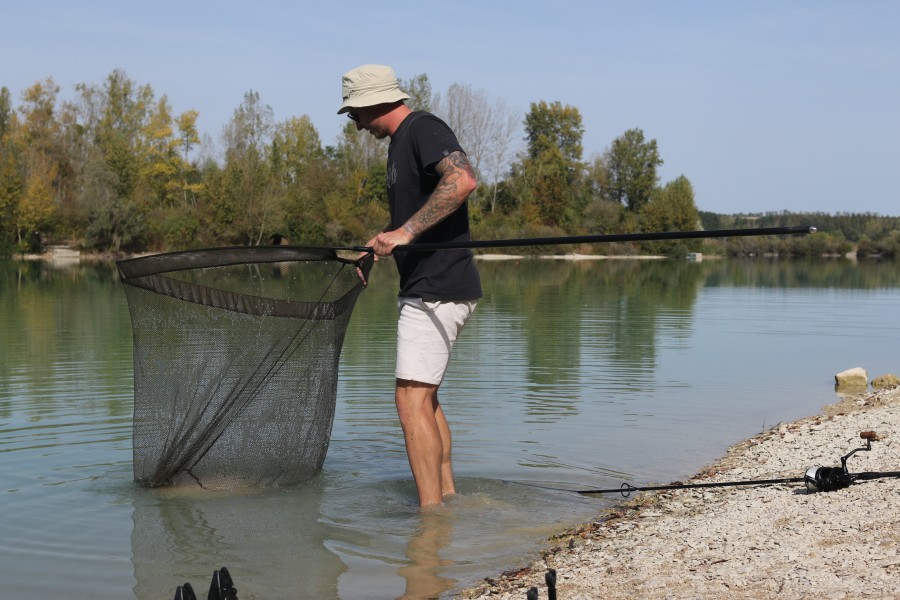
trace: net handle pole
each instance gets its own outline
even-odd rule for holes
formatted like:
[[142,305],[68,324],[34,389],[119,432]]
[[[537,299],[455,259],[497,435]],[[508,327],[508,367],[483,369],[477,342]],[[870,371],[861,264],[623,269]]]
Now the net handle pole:
[[804,235],[814,233],[818,230],[813,225],[798,226],[720,230],[617,234],[552,237],[538,238],[494,240],[475,240],[439,243],[418,243],[395,246],[394,251],[426,251],[471,248],[492,248],[574,244],[581,244],[665,240],[716,238],[776,235]]

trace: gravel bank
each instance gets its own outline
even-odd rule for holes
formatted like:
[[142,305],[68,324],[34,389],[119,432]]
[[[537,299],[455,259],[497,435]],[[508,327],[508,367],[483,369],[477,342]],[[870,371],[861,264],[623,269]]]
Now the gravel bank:
[[[528,588],[538,587],[540,599],[549,597],[543,577],[549,568],[556,569],[558,599],[634,597],[648,599],[687,598],[900,598],[900,479],[888,478],[860,482],[833,492],[808,493],[802,483],[647,493],[626,502],[591,523],[558,536],[531,566],[486,580],[480,586],[463,591],[460,597],[486,599],[525,599]],[[848,460],[849,472],[900,471],[900,388],[853,397],[825,407],[820,415],[781,425],[730,448],[723,459],[702,471],[692,482],[802,477],[810,466],[840,466],[840,457],[865,444],[858,434],[872,430],[879,435],[870,452],[859,452]]]

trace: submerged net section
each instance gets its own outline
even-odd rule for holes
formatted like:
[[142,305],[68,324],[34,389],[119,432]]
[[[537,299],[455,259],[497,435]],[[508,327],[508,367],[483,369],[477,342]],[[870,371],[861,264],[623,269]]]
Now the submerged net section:
[[367,277],[372,257],[359,261],[340,258],[333,249],[276,246],[199,250],[143,257],[117,262],[128,301],[133,330],[134,366],[134,397],[133,453],[135,481],[145,485],[191,484],[216,489],[244,486],[284,485],[306,480],[321,468],[329,444],[336,402],[338,363],[346,329],[357,298],[363,287],[356,270],[359,266]]

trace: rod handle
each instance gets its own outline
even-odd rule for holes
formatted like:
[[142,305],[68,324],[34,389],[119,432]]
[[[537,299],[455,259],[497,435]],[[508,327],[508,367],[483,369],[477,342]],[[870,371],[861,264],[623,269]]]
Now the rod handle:
[[860,433],[860,438],[873,441],[877,441],[879,439],[878,434],[874,431],[864,431]]

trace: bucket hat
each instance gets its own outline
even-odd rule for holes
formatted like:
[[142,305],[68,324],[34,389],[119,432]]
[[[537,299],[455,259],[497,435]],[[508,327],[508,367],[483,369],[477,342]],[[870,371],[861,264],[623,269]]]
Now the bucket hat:
[[345,113],[351,109],[395,102],[410,98],[407,94],[400,90],[398,81],[392,68],[388,66],[369,64],[358,67],[345,73],[342,78],[342,90],[343,102],[337,114]]

